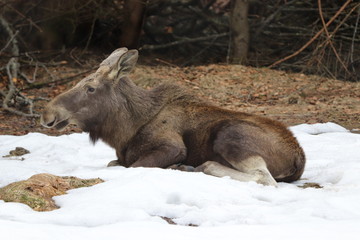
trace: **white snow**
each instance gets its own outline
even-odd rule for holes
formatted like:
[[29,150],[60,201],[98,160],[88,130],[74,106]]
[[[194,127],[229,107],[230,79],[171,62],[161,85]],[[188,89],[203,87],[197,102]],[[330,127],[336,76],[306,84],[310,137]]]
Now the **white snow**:
[[[100,142],[94,146],[90,143],[87,134],[75,134],[53,137],[33,132],[24,136],[12,136],[0,135],[0,188],[12,182],[26,179],[37,173],[49,173],[62,176],[75,176],[83,178],[101,177],[106,182],[91,187],[72,190],[65,195],[55,197],[56,204],[62,208],[49,212],[36,212],[24,204],[0,202],[0,239],[38,239],[85,239],[89,240],[96,239],[197,239],[242,239],[246,240],[253,239],[317,239],[359,239],[360,233],[360,134],[354,134],[342,127],[333,123],[311,125],[303,124],[291,128],[306,152],[307,164],[302,179],[292,184],[280,183],[278,187],[266,187],[253,182],[243,183],[226,178],[218,178],[199,173],[191,173],[153,168],[141,168],[105,167],[109,161],[116,159],[114,150]],[[28,149],[31,153],[23,156],[25,160],[1,157],[18,146]],[[305,189],[297,187],[307,182],[313,182],[322,185],[321,189],[309,188]],[[159,216],[171,218],[179,225],[170,225]],[[186,226],[192,224],[200,227]]]

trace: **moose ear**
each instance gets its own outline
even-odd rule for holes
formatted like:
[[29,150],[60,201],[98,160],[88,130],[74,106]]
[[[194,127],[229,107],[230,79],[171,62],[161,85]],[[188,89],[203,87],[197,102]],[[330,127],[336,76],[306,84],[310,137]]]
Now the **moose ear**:
[[105,67],[110,67],[115,66],[115,65],[118,61],[121,56],[127,52],[128,52],[128,49],[126,48],[119,48],[115,50],[106,58],[106,59],[101,62],[100,67],[107,66]]
[[118,72],[117,77],[128,75],[134,68],[137,62],[138,58],[138,51],[134,49],[132,50],[130,50],[125,53],[120,57],[118,63],[117,61],[117,66]]
[[114,62],[112,57],[112,61],[110,65],[111,70],[109,74],[109,78],[113,80],[117,80],[124,76],[128,75],[133,69],[136,64],[138,57],[138,51],[136,50],[128,50],[128,52],[126,48],[126,52],[122,51],[120,56],[117,52],[116,55],[116,62]]

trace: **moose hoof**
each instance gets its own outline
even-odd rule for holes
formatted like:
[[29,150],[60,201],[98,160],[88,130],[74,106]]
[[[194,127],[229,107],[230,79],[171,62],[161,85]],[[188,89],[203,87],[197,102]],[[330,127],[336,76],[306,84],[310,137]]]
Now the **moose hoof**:
[[169,166],[168,169],[178,170],[181,171],[192,172],[196,169],[194,167],[187,165],[179,164],[176,164]]
[[195,172],[203,172],[203,173],[212,175],[214,174],[210,174],[218,168],[219,164],[215,162],[211,161],[208,161],[199,166],[194,169]]
[[258,184],[261,184],[265,186],[270,186],[277,187],[278,185],[276,181],[272,179],[263,179],[256,181]]
[[277,187],[277,183],[273,177],[272,178],[271,174],[260,170],[254,170],[252,174],[257,177],[256,183],[261,184],[267,186],[272,186]]
[[120,166],[121,166],[120,162],[117,160],[112,160],[114,161],[110,161],[107,166],[107,167]]

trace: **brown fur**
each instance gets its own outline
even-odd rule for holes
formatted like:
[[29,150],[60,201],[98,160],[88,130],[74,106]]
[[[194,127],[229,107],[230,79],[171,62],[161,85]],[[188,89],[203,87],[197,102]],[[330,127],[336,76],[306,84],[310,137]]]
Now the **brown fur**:
[[[222,109],[207,103],[188,93],[176,85],[161,85],[151,90],[145,90],[137,86],[126,76],[136,62],[137,52],[131,50],[121,49],[119,56],[113,54],[103,62],[98,71],[85,79],[72,89],[65,93],[58,96],[48,105],[43,114],[42,121],[44,126],[62,128],[69,123],[75,123],[85,131],[90,133],[90,137],[94,142],[101,139],[115,149],[118,157],[117,164],[127,167],[156,167],[165,168],[179,163],[196,167],[200,166],[208,161],[213,161],[230,168],[239,170],[235,164],[255,156],[261,157],[266,163],[266,167],[276,180],[289,182],[299,179],[304,170],[305,158],[303,151],[292,134],[283,124],[266,118],[245,113]],[[89,87],[96,90],[90,93]]]

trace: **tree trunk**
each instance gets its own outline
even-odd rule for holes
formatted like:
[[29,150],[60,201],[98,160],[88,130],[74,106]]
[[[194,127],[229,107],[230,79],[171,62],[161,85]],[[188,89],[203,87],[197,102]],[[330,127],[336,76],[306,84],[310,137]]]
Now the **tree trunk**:
[[120,41],[121,47],[126,47],[132,49],[138,48],[139,40],[144,19],[144,16],[146,8],[147,0],[125,0],[124,7],[125,13],[125,17],[123,25],[122,30]]
[[248,10],[249,4],[248,0],[233,0],[233,6],[231,11],[230,20],[230,32],[231,36],[230,49],[230,62],[237,64],[245,64],[247,61],[247,57],[249,45],[249,33],[248,14]]

